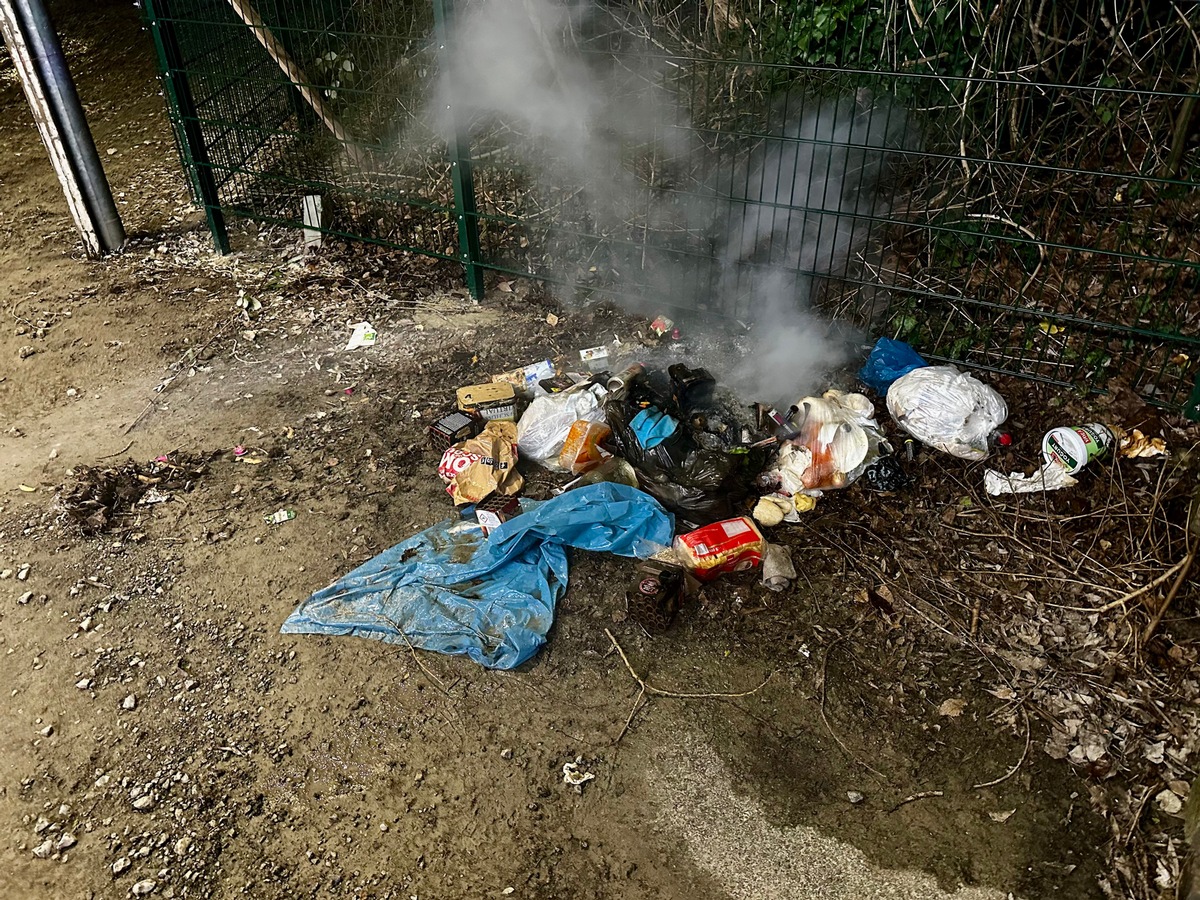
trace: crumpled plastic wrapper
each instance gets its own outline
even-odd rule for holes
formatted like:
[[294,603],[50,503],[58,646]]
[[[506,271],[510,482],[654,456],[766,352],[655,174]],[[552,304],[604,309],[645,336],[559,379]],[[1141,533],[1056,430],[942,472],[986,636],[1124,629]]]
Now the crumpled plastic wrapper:
[[765,551],[762,564],[762,583],[772,591],[779,592],[785,591],[798,576],[790,553],[786,548],[776,544],[768,544]]
[[517,470],[517,425],[508,421],[493,421],[488,423],[481,434],[450,448],[445,452],[439,471],[456,506],[479,502],[494,493],[510,496],[517,494],[523,486],[523,478]]
[[1110,426],[1117,441],[1117,454],[1126,458],[1148,458],[1168,455],[1168,451],[1165,445],[1165,441],[1161,437],[1149,438],[1136,428],[1128,431],[1118,426]]
[[1075,485],[1078,481],[1056,462],[1047,462],[1041,469],[1029,476],[1015,472],[1008,475],[989,469],[985,471],[984,484],[986,492],[992,496],[1021,493],[1038,493],[1044,491],[1051,491]]
[[789,493],[845,487],[856,479],[866,467],[879,456],[881,440],[871,401],[861,394],[829,390],[820,397],[807,397],[799,401],[795,421],[798,434],[781,448],[777,467],[783,478],[784,490]]

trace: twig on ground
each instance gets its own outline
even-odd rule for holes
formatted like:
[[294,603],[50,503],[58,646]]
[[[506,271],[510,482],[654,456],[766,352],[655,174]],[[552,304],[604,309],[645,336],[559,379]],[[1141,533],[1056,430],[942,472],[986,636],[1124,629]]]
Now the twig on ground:
[[113,453],[104,455],[97,457],[98,460],[104,460],[123,455],[125,453],[133,446],[135,440],[130,440],[122,449]]
[[1024,749],[1018,761],[1003,775],[993,780],[972,785],[972,789],[977,789],[995,786],[1011,778],[1023,765],[1028,755],[1031,745],[1032,735],[1028,712],[1022,704],[1021,709],[1025,720],[1026,738]]
[[1183,561],[1177,566],[1179,573],[1162,604],[1142,634],[1142,645],[1148,643],[1187,577],[1195,560],[1197,552],[1196,540],[1200,538],[1200,489],[1196,489],[1189,503],[1186,524],[1186,542],[1187,552]]
[[944,796],[943,791],[939,790],[930,790],[928,791],[922,791],[911,795],[902,800],[890,809],[889,812],[894,812],[909,803],[924,799],[940,797]]
[[1190,561],[1186,557],[1162,575],[1150,582],[1100,607],[1078,607],[1046,603],[1054,608],[1077,612],[1104,613],[1123,606],[1130,601],[1161,585],[1172,577]]
[[773,670],[756,688],[741,692],[678,692],[658,688],[650,684],[637,673],[611,630],[606,628],[605,633],[620,656],[630,674],[638,684],[640,689],[626,722],[613,744],[618,743],[628,730],[636,714],[644,703],[646,695],[659,696],[680,699],[733,699],[746,697],[755,694],[764,687],[775,674]]

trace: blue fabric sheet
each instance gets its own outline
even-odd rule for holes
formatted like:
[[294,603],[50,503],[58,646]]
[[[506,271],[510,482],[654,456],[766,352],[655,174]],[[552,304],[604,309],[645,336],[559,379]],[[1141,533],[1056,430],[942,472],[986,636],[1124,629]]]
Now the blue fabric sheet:
[[674,518],[647,494],[623,484],[599,483],[564,493],[501,525],[486,538],[475,522],[460,518],[440,523],[387,550],[303,602],[285,622],[280,632],[362,636],[454,655],[465,655],[487,668],[510,669],[532,657],[544,642],[553,620],[555,604],[568,584],[567,546],[645,559],[672,542]]

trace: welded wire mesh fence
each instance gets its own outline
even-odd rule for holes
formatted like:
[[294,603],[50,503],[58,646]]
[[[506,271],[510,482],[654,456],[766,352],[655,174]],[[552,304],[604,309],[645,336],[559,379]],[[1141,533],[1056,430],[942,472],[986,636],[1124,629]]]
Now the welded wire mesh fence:
[[1195,411],[1200,404],[1200,15],[1196,4],[1023,0],[983,8],[949,0],[801,0],[797,3],[613,4],[583,12],[541,0],[436,0],[431,5],[391,0],[146,0],[185,162],[221,247],[226,215],[299,226],[302,196],[320,193],[332,214],[327,231],[462,262],[476,291],[485,270],[542,277],[567,295],[610,296],[648,311],[689,310],[746,322],[770,296],[795,300],[913,343],[928,356],[1083,388],[1101,388],[1119,378],[1159,405]]

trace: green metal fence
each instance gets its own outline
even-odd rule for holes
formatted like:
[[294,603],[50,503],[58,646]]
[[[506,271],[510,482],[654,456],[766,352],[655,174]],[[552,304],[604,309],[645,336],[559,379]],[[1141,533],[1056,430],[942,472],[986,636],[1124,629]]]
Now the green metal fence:
[[[752,316],[768,278],[831,314],[907,340],[929,357],[1090,390],[1121,379],[1157,405],[1200,415],[1200,15],[1197,5],[1019,0],[980,9],[959,0],[801,0],[797,3],[613,4],[584,11],[539,0],[446,0],[145,0],[184,162],[219,249],[227,250],[229,217],[299,226],[303,196],[320,193],[332,215],[327,231],[460,262],[476,295],[486,270],[532,276],[583,296],[612,296],[646,310],[694,312],[740,322]],[[576,133],[593,114],[602,125]]]

